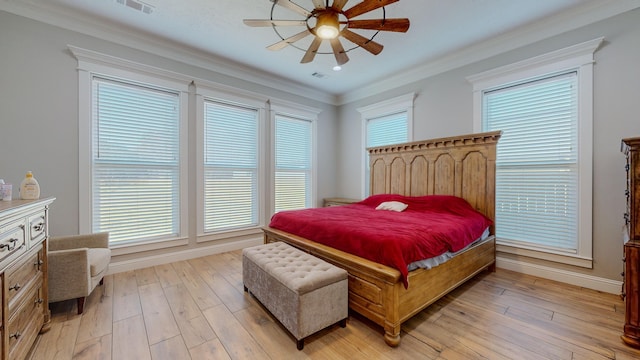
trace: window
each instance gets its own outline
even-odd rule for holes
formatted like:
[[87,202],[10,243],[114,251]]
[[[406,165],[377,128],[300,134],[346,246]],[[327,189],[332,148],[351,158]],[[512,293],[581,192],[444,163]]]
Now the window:
[[265,198],[266,182],[265,160],[268,155],[265,149],[266,126],[265,119],[267,99],[255,94],[223,86],[219,84],[202,81],[195,86],[196,108],[196,174],[197,238],[198,242],[253,236],[261,232],[260,227],[264,220],[266,202]]
[[406,110],[401,112],[367,120],[367,141],[366,148],[397,143],[406,142],[408,133],[407,114]]
[[275,114],[275,121],[275,211],[307,208],[312,206],[311,190],[312,180],[312,121]]
[[363,197],[368,196],[370,192],[369,185],[369,160],[367,148],[391,144],[401,143],[410,141],[412,132],[413,102],[415,94],[411,94],[389,100],[363,108],[357,110],[362,114],[364,133],[364,168],[363,172],[364,176],[364,192]]
[[271,100],[270,108],[271,112],[272,140],[273,146],[272,189],[271,208],[273,212],[313,207],[316,199],[315,172],[315,147],[316,121],[320,110],[278,100]]
[[258,157],[259,149],[259,118],[258,109],[235,104],[219,102],[205,99],[204,104],[204,221],[204,233],[255,227],[259,225],[258,172],[259,161]]
[[110,243],[118,243],[178,236],[180,227],[180,201],[179,94],[172,91],[97,77],[93,77],[94,134],[93,165],[93,232],[109,232]]
[[119,254],[185,243],[186,221],[185,153],[188,79],[152,68],[73,47],[69,47],[78,60],[79,76],[79,215],[80,233],[109,231],[111,247]]
[[577,134],[577,103],[576,72],[564,74],[485,92],[483,105],[485,130],[503,130],[503,137],[499,143],[496,165],[496,210],[497,236],[504,241],[529,243],[563,252],[577,252],[577,181],[578,177]]
[[503,134],[498,144],[496,164],[496,234],[500,251],[508,252],[587,267],[591,267],[591,200],[592,118],[592,69],[593,53],[599,44],[597,40],[562,51],[550,54],[508,67],[504,72],[498,70],[472,77],[475,95],[476,113],[483,131],[503,130]]

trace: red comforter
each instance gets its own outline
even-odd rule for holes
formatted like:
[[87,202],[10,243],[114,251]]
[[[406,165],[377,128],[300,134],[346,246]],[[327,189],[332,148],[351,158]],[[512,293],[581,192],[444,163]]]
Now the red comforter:
[[[440,195],[413,197],[386,194],[371,196],[358,203],[339,206],[277,212],[272,218],[269,226],[397,269],[401,272],[405,287],[408,287],[408,263],[437,256],[447,251],[458,251],[480,237],[492,221],[474,209],[462,198]],[[398,201],[409,205],[404,211],[374,210],[378,205],[388,201]]]

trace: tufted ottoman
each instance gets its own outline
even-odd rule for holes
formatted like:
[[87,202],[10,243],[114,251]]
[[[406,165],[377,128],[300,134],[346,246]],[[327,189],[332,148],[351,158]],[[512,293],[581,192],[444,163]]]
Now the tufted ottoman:
[[250,291],[282,324],[297,340],[298,351],[304,348],[304,338],[337,322],[345,328],[348,315],[348,287],[346,271],[282,242],[266,244],[243,249],[243,281],[245,291]]

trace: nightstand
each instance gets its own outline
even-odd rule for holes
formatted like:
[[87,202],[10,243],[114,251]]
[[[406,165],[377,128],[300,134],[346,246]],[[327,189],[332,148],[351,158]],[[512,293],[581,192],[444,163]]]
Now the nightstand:
[[323,207],[336,206],[349,204],[361,201],[357,199],[343,198],[325,198],[324,200]]

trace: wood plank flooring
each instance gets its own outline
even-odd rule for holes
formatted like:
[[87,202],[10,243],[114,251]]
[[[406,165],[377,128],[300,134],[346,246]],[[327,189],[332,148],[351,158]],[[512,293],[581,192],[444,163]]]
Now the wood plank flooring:
[[456,359],[640,359],[640,351],[625,346],[620,339],[624,318],[624,305],[618,296],[594,291],[499,269],[494,273],[483,273],[403,324],[401,345],[392,349],[383,342],[382,329],[356,314],[351,314],[346,328],[333,326],[307,338],[303,351],[298,351],[294,340],[254,298],[243,291],[240,250],[108,276],[86,301],[84,314],[79,317],[74,300],[50,304],[52,315],[52,330],[40,336],[30,355],[31,360],[65,359],[166,360],[197,359]]

